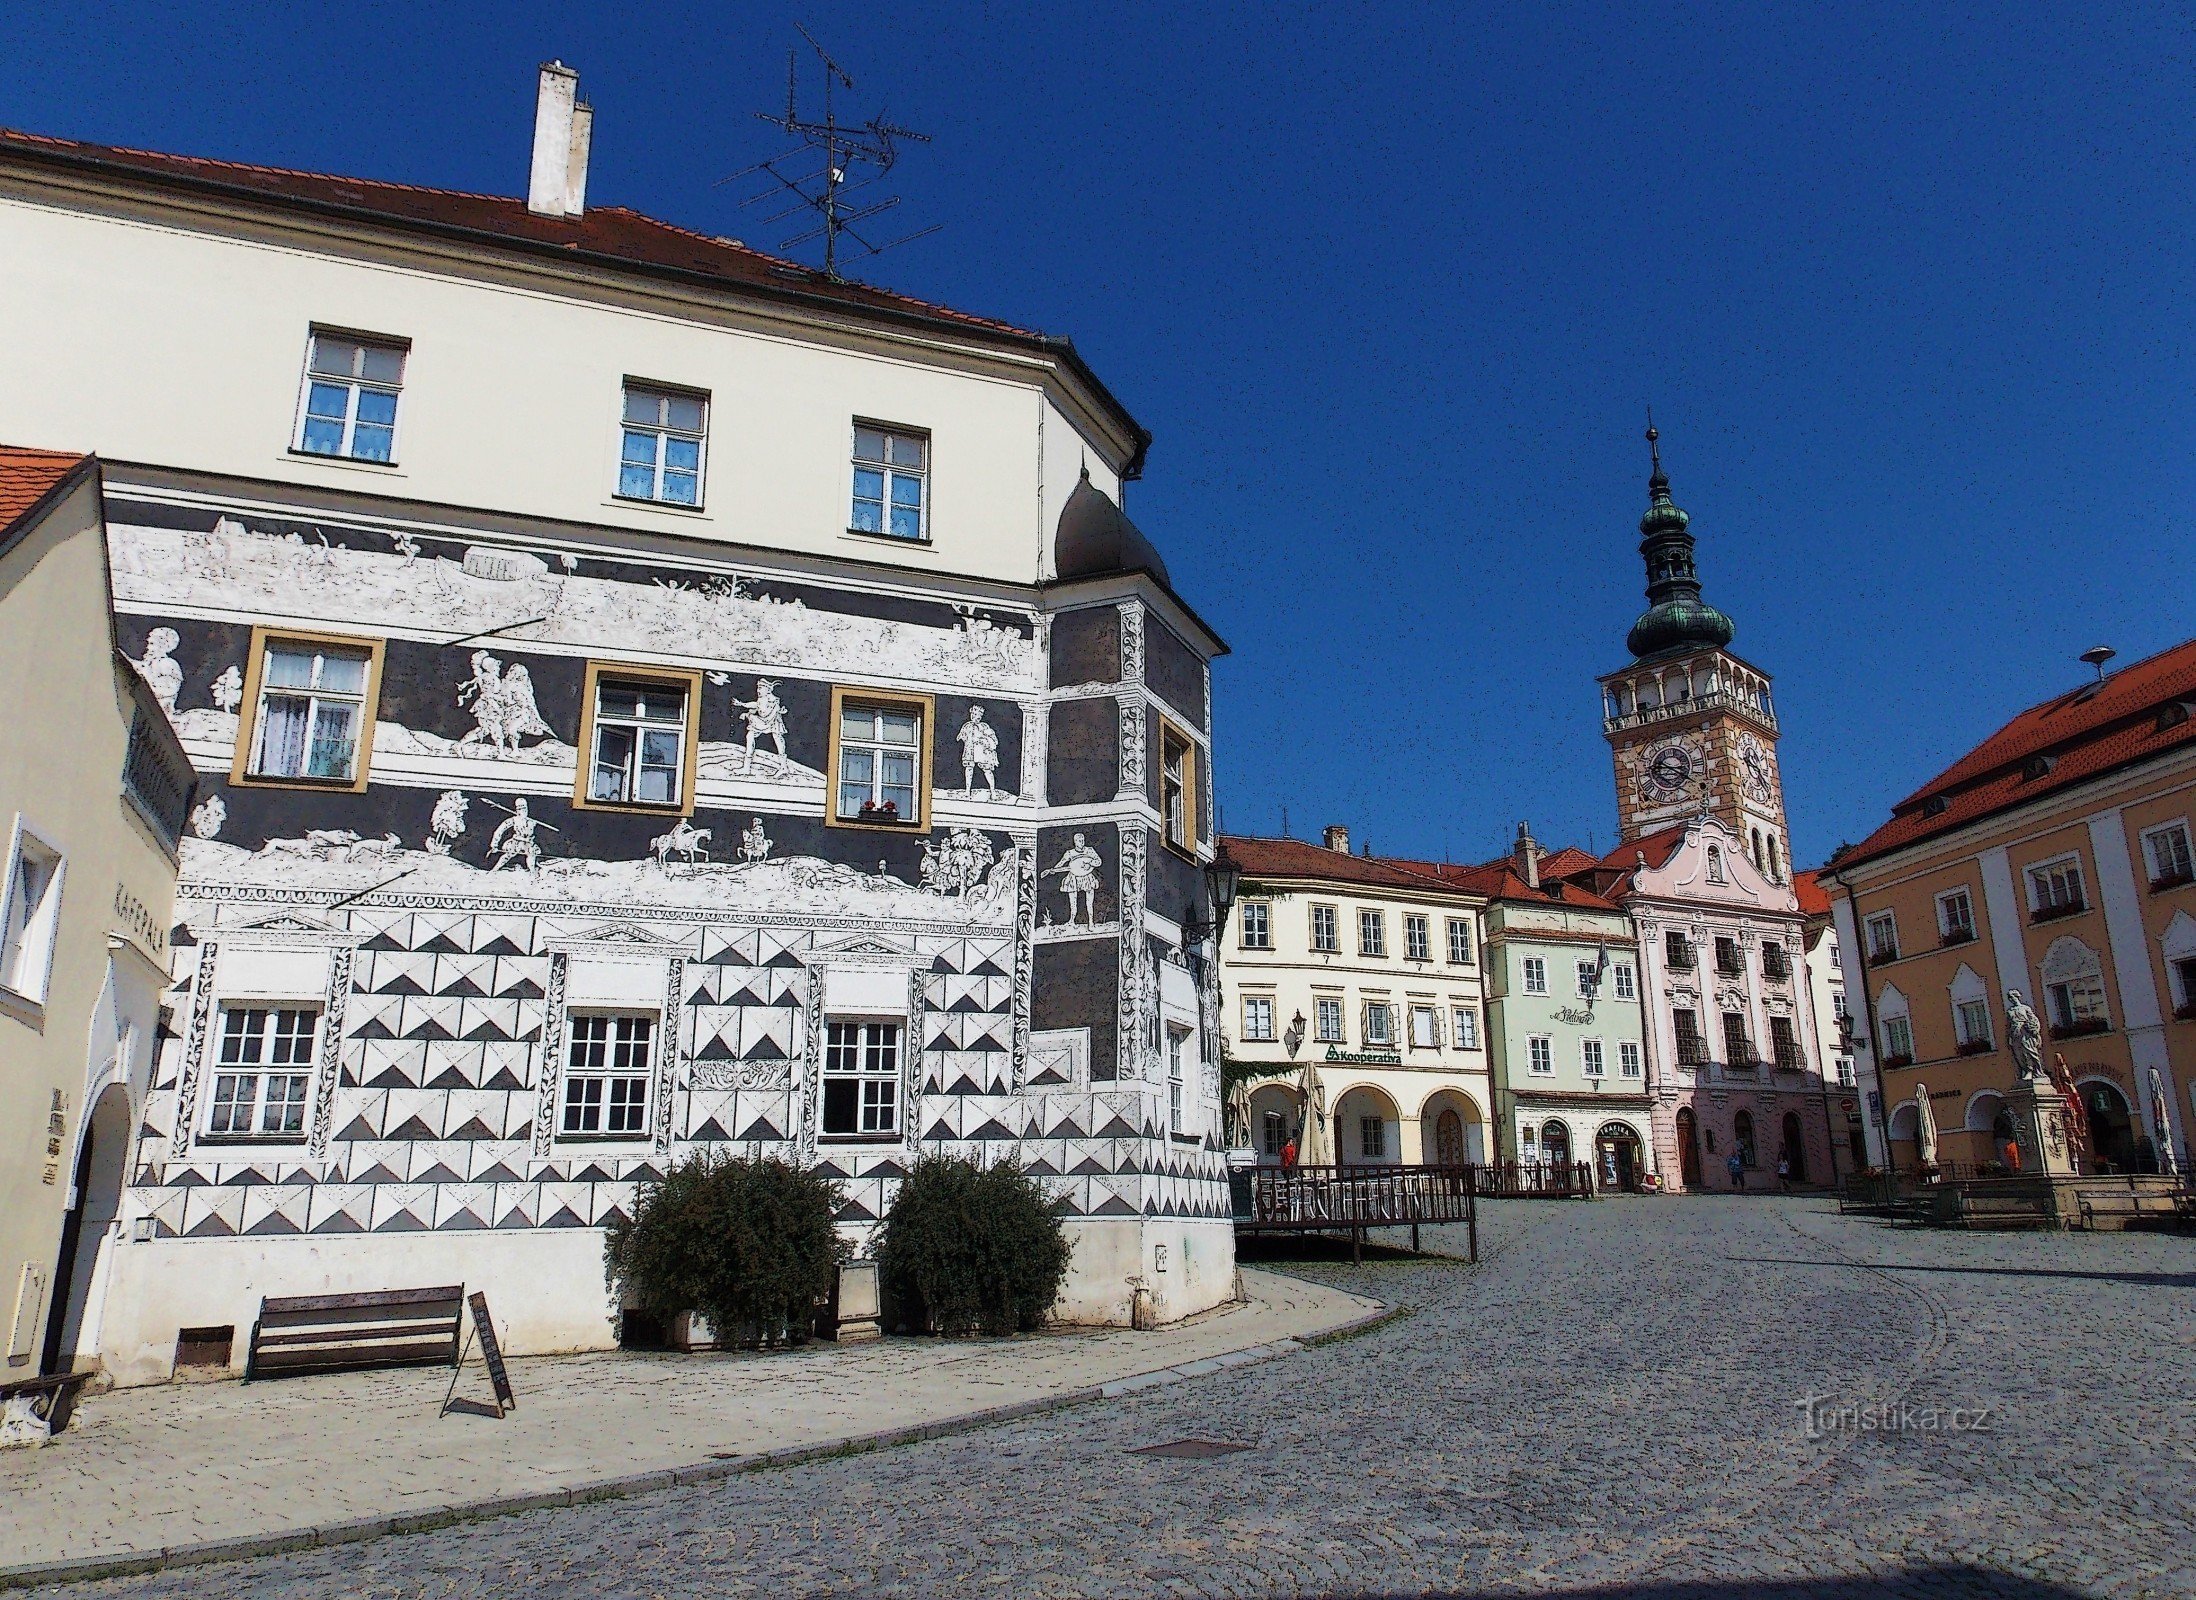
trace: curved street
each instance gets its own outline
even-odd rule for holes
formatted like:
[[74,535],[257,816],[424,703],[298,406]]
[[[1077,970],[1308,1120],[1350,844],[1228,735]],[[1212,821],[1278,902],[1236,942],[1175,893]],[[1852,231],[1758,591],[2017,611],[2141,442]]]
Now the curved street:
[[[1286,1268],[1377,1296],[1407,1311],[1381,1327],[1282,1360],[948,1438],[603,1504],[514,1516],[427,1534],[86,1586],[83,1595],[390,1596],[1004,1595],[1020,1596],[1495,1594],[2159,1596],[2196,1594],[2196,1397],[2196,1243],[2162,1235],[1968,1235],[1894,1230],[1810,1198],[1500,1202],[1486,1206],[1485,1259],[1306,1260]],[[1252,1447],[1207,1461],[1131,1453],[1187,1437]]]

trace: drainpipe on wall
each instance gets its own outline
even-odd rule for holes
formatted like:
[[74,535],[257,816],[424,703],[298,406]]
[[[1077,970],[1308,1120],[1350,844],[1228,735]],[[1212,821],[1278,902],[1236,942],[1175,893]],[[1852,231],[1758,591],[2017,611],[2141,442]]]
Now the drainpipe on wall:
[[[1888,1122],[1889,1107],[1875,1049],[1878,1036],[1874,1024],[1868,962],[1855,892],[1850,884],[1833,873],[1826,873],[1819,881],[1843,891],[1854,929],[1853,956],[1858,984],[1858,1011],[1853,1010],[1853,986],[1848,986],[1848,1011],[1857,1017],[1857,1031],[1870,1063],[1867,1076],[1874,1081],[1876,1122],[1885,1173],[1893,1173]],[[1864,1108],[1863,1118],[1865,1126],[1867,1086],[1860,1084]],[[1855,1049],[1856,1060],[1863,1051]]]

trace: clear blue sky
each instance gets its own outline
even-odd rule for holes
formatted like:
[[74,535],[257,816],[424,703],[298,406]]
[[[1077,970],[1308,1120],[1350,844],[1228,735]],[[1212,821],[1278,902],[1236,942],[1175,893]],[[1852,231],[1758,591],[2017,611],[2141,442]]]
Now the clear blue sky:
[[2104,641],[2130,661],[2196,632],[2189,523],[2196,375],[2189,323],[2196,189],[2191,23],[2183,8],[2028,3],[2006,8],[1589,6],[1182,8],[993,4],[954,8],[129,5],[12,7],[0,25],[0,122],[97,140],[503,193],[523,192],[535,64],[554,54],[578,66],[597,115],[591,197],[774,245],[712,180],[778,147],[751,112],[778,104],[796,18],[837,49],[859,81],[856,99],[936,136],[900,169],[907,221],[947,227],[867,269],[888,286],[1069,335],[1158,437],[1130,510],[1169,556],[1180,588],[1235,647],[1217,672],[1221,804],[1236,831],[1347,821],[1379,851],[1483,858],[1526,816],[1543,840],[1611,843],[1614,808],[1594,686],[1642,603],[1635,525],[1644,504],[1643,408],[1652,403],[1711,598],[1739,620],[1738,650],[1777,677],[1796,858],[1816,861],[2018,708],[2080,679],[2079,650]]

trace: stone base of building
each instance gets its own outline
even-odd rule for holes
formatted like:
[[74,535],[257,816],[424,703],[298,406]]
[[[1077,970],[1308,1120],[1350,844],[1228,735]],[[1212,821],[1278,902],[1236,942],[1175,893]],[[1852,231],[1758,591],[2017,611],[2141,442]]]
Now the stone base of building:
[[[603,1230],[571,1228],[296,1238],[174,1239],[115,1245],[105,1271],[97,1365],[118,1387],[158,1383],[174,1378],[182,1330],[230,1330],[229,1375],[242,1377],[261,1298],[454,1285],[485,1292],[506,1355],[527,1356],[610,1349],[617,1345],[617,1302],[605,1283]],[[1073,1255],[1056,1317],[1075,1326],[1130,1326],[1138,1287],[1148,1289],[1153,1319],[1163,1324],[1224,1304],[1236,1297],[1233,1227],[1229,1220],[1125,1219],[1067,1220]]]
[[[1758,1192],[1777,1188],[1777,1162],[1784,1140],[1786,1116],[1797,1117],[1800,1137],[1792,1182],[1801,1187],[1828,1187],[1837,1181],[1828,1115],[1818,1086],[1791,1089],[1734,1085],[1686,1089],[1657,1101],[1653,1116],[1657,1168],[1668,1191],[1731,1192],[1726,1161],[1738,1142],[1740,1112],[1752,1119],[1755,1164],[1745,1169],[1743,1188]],[[1685,1131],[1688,1114],[1698,1162],[1690,1177],[1685,1152]]]

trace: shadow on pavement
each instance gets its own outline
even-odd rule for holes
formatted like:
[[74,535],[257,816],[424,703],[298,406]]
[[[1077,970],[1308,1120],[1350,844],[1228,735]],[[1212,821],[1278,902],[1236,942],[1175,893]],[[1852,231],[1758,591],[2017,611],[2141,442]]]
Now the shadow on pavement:
[[1886,1272],[1923,1272],[1971,1275],[2049,1278],[2125,1283],[2146,1286],[2196,1288],[2196,1272],[2137,1272],[2085,1271],[2069,1269],[1971,1266],[1951,1264],[1860,1262],[1787,1258],[1729,1256],[1724,1259],[1736,1263],[1828,1267],[1857,1267]]
[[[1522,1593],[1552,1595],[1564,1600],[1944,1600],[1948,1597],[1974,1597],[1978,1600],[2085,1600],[2083,1591],[2057,1584],[1970,1566],[1934,1566],[1884,1576],[1777,1580],[1688,1581],[1575,1588],[1520,1590],[1409,1590],[1413,1600],[1509,1600]],[[1402,1591],[1336,1591],[1325,1600],[1403,1600]]]

